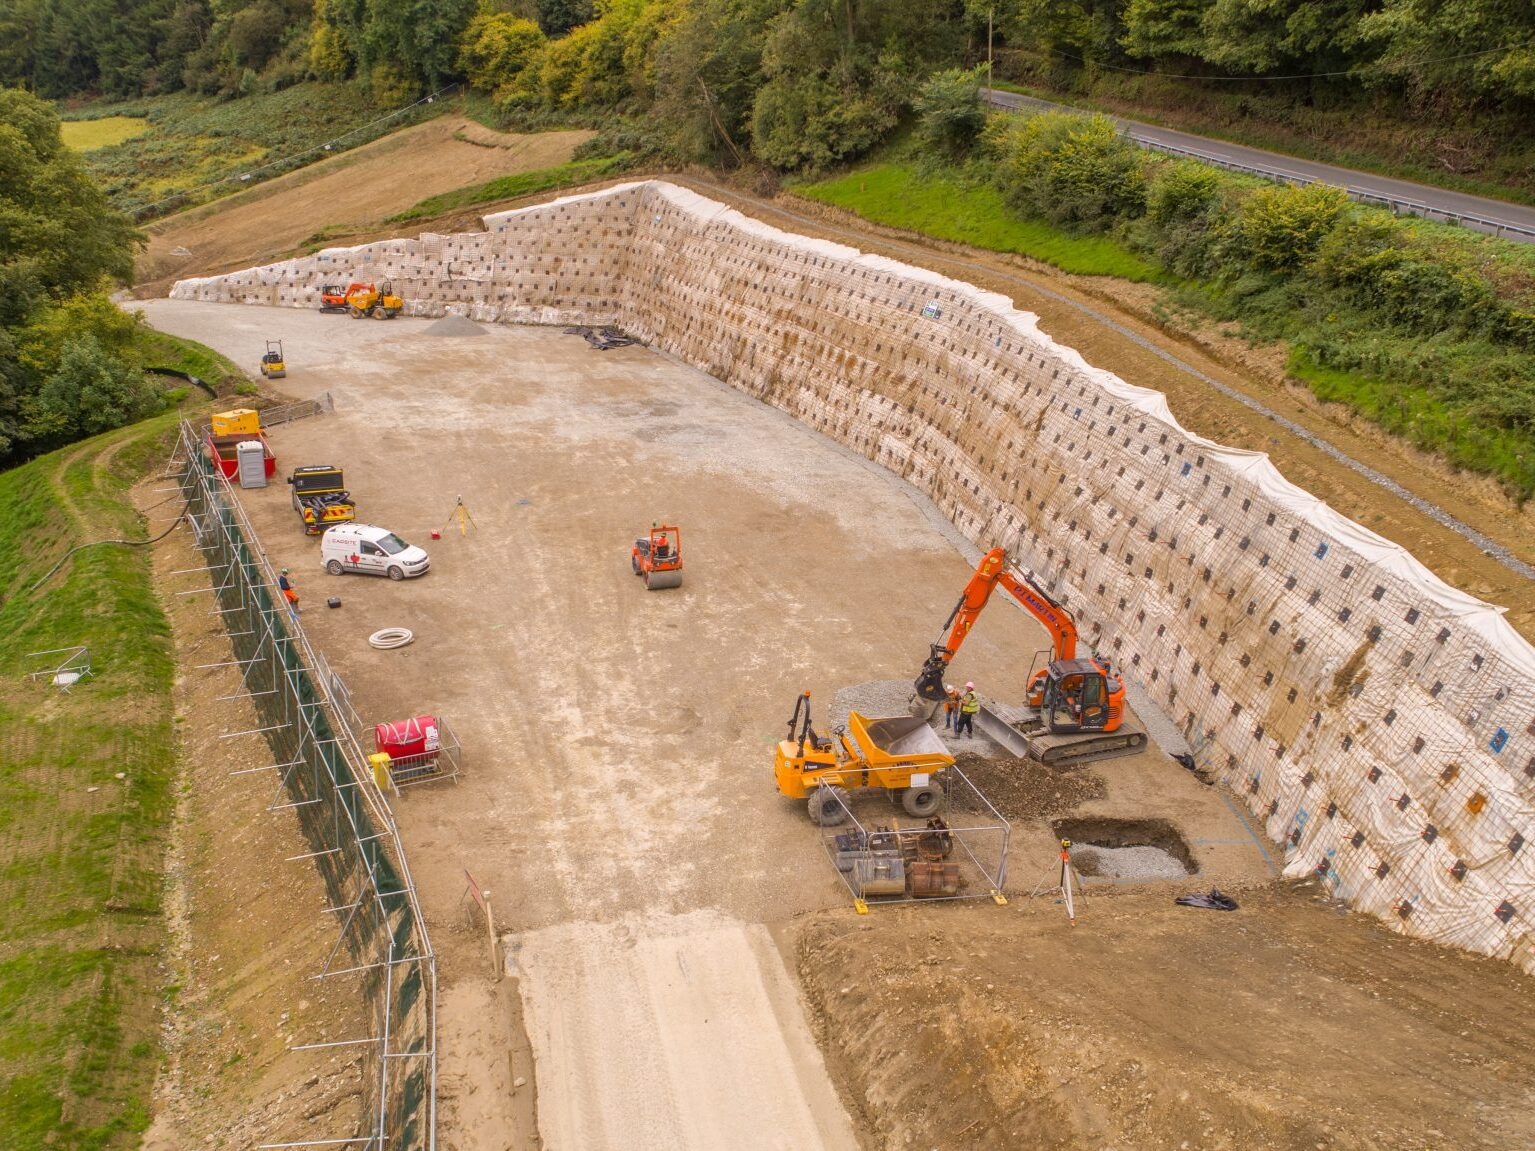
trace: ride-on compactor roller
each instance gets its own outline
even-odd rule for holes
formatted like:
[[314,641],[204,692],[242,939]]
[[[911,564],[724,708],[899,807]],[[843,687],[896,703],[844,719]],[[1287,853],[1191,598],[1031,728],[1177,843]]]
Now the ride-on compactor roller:
[[281,341],[268,341],[266,343],[266,351],[263,355],[260,365],[261,374],[267,378],[282,378],[286,376],[285,361]]
[[845,822],[847,793],[852,788],[881,788],[900,795],[902,806],[910,816],[923,819],[933,816],[944,806],[945,796],[940,776],[955,763],[942,741],[924,719],[908,716],[872,718],[850,711],[847,728],[837,728],[829,739],[814,731],[811,719],[810,692],[799,695],[788,725],[788,737],[778,743],[775,754],[775,779],[780,793],[789,798],[807,800],[810,820],[825,828]]
[[637,576],[643,576],[647,590],[654,590],[678,587],[682,582],[682,560],[680,548],[680,528],[675,525],[654,524],[647,537],[636,538],[631,553],[632,571]]

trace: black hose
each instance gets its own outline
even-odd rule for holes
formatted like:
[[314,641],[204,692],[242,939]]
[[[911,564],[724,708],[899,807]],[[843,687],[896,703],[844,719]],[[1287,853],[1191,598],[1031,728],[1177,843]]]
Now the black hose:
[[203,390],[212,397],[217,398],[216,388],[192,373],[178,369],[163,367],[145,367],[143,371],[154,374],[169,376],[186,380],[189,383]]
[[165,531],[150,539],[139,541],[112,539],[94,541],[73,547],[42,577],[27,590],[27,594],[34,592],[45,583],[76,553],[87,548],[108,544],[127,546],[149,546],[168,536],[185,518],[191,503],[190,498],[184,505],[182,511]]

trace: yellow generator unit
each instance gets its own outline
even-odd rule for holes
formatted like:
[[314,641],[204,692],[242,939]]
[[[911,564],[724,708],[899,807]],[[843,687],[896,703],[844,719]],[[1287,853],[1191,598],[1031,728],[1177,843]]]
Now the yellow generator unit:
[[236,409],[214,414],[211,418],[211,432],[213,436],[244,435],[256,436],[260,434],[259,412],[249,409]]

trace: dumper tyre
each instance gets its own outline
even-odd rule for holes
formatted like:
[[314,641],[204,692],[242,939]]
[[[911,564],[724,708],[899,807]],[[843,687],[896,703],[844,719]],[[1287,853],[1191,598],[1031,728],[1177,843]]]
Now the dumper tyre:
[[387,570],[387,575],[390,580],[397,582],[405,579],[403,569],[396,565],[391,565]]
[[390,318],[390,314],[386,308],[381,304],[374,307],[371,314],[375,320],[384,320]]
[[835,827],[845,822],[847,818],[847,792],[840,787],[819,788],[810,794],[808,801],[808,813],[812,822],[821,827]]
[[943,790],[933,783],[921,786],[911,787],[904,790],[901,799],[903,809],[911,816],[917,818],[927,818],[935,814],[943,807],[944,797]]
[[355,306],[349,306],[348,309],[349,315],[353,318],[361,318],[365,313],[359,308]]

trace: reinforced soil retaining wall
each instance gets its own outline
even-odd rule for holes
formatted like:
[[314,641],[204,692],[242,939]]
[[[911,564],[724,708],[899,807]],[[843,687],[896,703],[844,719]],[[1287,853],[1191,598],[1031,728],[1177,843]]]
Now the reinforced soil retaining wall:
[[1183,729],[1198,757],[1243,797],[1283,853],[1287,875],[1320,874],[1340,896],[1408,933],[1503,957],[1535,973],[1535,861],[1525,842],[1535,824],[1535,651],[1489,605],[1444,584],[1407,553],[1285,481],[1264,455],[1226,448],[1183,430],[1159,393],[1132,386],[1050,339],[1006,298],[905,264],[771,228],[683,188],[649,181],[487,217],[485,233],[400,239],[177,284],[172,297],[315,308],[322,283],[390,277],[413,315],[462,314],[488,322],[613,324],[783,410],[894,471],[928,494],[977,546],[1012,545],[1076,615],[1092,647],[1121,664]]

